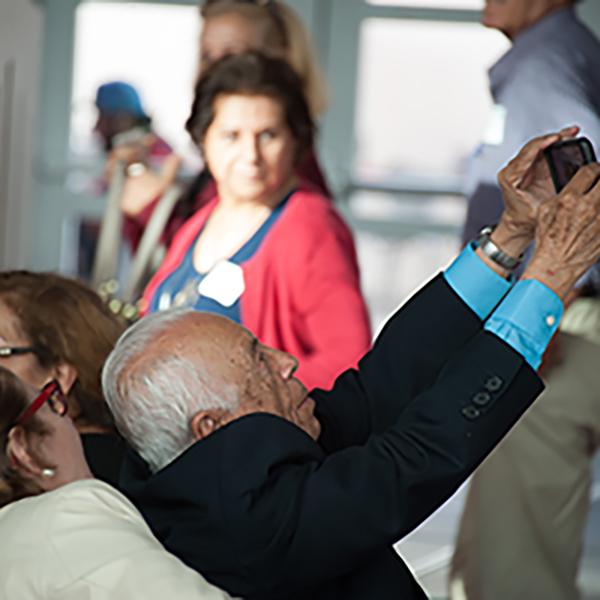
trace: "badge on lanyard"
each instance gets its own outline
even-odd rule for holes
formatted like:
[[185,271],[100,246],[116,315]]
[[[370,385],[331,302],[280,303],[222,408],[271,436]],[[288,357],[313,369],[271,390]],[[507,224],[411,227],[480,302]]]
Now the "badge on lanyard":
[[503,105],[495,104],[492,108],[492,110],[484,131],[483,139],[483,143],[487,145],[498,146],[502,144],[504,140],[507,111]]
[[222,260],[215,265],[198,285],[198,293],[202,296],[210,298],[218,302],[225,307],[230,307],[240,298],[245,289],[244,277],[242,268],[236,264],[226,260]]

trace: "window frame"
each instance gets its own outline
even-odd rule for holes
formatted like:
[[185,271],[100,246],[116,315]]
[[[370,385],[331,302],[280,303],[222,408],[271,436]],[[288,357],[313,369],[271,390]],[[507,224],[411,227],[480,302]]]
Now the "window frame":
[[460,176],[437,176],[430,178],[417,177],[409,173],[399,176],[392,182],[367,180],[356,176],[353,172],[356,142],[355,133],[355,119],[357,104],[358,65],[360,32],[363,21],[370,18],[401,20],[412,20],[451,23],[480,23],[481,10],[448,8],[432,8],[408,6],[387,6],[370,4],[363,0],[331,0],[329,51],[327,59],[328,75],[332,95],[331,104],[337,108],[326,115],[321,128],[321,149],[328,170],[332,177],[334,187],[341,199],[346,199],[356,191],[378,191],[385,190],[393,194],[408,193],[423,194],[424,200],[429,195],[461,195],[462,180]]

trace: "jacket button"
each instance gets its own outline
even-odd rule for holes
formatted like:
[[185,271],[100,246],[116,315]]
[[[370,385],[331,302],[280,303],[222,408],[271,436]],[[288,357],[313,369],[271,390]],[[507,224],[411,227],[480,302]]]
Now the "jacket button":
[[497,391],[501,388],[503,384],[503,380],[498,376],[491,376],[485,381],[484,386],[488,391],[493,392]]
[[472,406],[467,406],[462,409],[462,413],[467,419],[472,420],[473,420],[479,417],[481,413],[476,407]]
[[485,392],[481,391],[483,392],[479,392],[473,396],[472,400],[475,405],[479,406],[486,406],[491,400],[491,396],[489,393]]

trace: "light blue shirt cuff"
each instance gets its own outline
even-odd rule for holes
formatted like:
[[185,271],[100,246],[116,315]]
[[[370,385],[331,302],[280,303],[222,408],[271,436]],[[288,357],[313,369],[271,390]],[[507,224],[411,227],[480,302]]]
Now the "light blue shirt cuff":
[[496,273],[479,258],[469,243],[444,273],[444,277],[453,290],[482,321],[486,319],[511,288],[513,284]]
[[519,352],[534,369],[538,368],[541,363],[542,357],[550,340],[558,327],[563,313],[563,306],[559,297],[546,286],[535,280],[523,280],[518,282],[494,312],[485,325],[485,329],[495,334]]

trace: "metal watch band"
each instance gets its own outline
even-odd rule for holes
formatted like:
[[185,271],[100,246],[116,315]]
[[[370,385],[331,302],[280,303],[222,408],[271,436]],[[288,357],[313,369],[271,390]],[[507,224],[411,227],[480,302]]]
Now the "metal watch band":
[[509,255],[502,251],[490,238],[491,234],[494,230],[495,226],[486,226],[480,231],[479,235],[475,241],[475,247],[480,249],[483,254],[500,266],[511,271],[521,264],[524,255],[516,258]]

